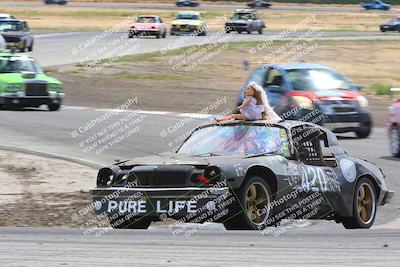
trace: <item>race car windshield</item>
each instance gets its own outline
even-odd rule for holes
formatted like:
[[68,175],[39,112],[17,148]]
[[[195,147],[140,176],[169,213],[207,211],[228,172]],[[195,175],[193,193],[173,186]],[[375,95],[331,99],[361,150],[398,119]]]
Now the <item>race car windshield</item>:
[[232,19],[235,20],[251,20],[253,17],[253,15],[249,13],[238,13],[234,15]]
[[178,14],[176,17],[176,19],[194,20],[198,20],[199,18],[199,16],[194,14]]
[[12,21],[0,21],[0,31],[22,31],[22,24],[20,22]]
[[325,69],[293,69],[291,70],[287,70],[287,76],[294,90],[304,91],[323,90],[331,90],[335,89],[350,90],[351,86],[340,74],[334,71]]
[[199,129],[193,133],[190,137],[181,147],[177,153],[194,156],[215,156],[241,154],[252,156],[253,155],[273,153],[281,154],[285,156],[289,155],[289,145],[287,135],[285,129],[274,127],[239,125],[229,126],[212,126]]
[[30,58],[14,58],[0,57],[0,73],[14,73],[25,72],[42,73],[42,69],[41,68],[36,61]]
[[139,23],[154,23],[158,22],[156,20],[156,18],[152,17],[139,17],[137,21]]

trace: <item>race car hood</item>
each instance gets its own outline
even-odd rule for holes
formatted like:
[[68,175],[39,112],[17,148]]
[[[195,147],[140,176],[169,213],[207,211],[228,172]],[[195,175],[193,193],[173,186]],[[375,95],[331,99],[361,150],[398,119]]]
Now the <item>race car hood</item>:
[[[20,73],[0,73],[0,83],[5,83],[3,84],[12,83],[23,83],[27,80],[33,80],[31,79],[33,78],[28,79],[23,76],[26,74]],[[49,82],[47,83],[56,84],[60,84],[62,83],[58,80],[54,78],[48,76],[44,74],[35,74],[37,75],[32,79],[38,80],[43,80]]]
[[192,25],[197,26],[202,24],[202,21],[198,20],[185,20],[181,19],[183,20],[174,20],[170,23],[173,25]]
[[328,100],[333,98],[337,99],[352,100],[356,100],[359,95],[360,95],[357,91],[349,90],[319,90],[315,91],[311,91],[299,92],[299,95],[305,94],[303,95],[311,98],[315,97],[322,100]]
[[242,23],[247,24],[250,22],[247,20],[231,20],[228,22],[233,23]]
[[[133,160],[124,161],[123,165],[151,165],[184,165],[203,166],[224,164],[237,160],[241,161],[242,160],[251,159],[254,161],[255,157],[251,157],[239,154],[223,156],[201,156],[193,157],[195,156],[182,155],[174,153],[164,153],[157,155],[132,159]],[[279,156],[271,154],[267,156],[273,158]]]
[[158,28],[160,27],[160,23],[134,23],[130,26],[133,27],[134,27],[138,29],[147,29]]
[[23,36],[23,32],[17,31],[0,31],[1,35],[3,35],[5,37],[19,37]]

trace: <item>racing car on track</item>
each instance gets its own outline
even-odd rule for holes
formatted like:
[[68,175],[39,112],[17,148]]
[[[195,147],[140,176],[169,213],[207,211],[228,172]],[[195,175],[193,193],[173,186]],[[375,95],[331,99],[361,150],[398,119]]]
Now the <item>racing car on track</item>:
[[391,19],[391,20],[380,25],[380,30],[381,32],[392,31],[396,31],[400,32],[400,17],[398,17]]
[[270,104],[280,116],[286,119],[299,120],[304,120],[323,125],[336,133],[355,132],[356,136],[360,138],[365,138],[370,135],[372,127],[372,120],[368,108],[368,100],[360,94],[360,86],[352,84],[344,77],[334,69],[324,65],[309,63],[295,63],[291,64],[267,64],[256,67],[246,80],[238,95],[238,99],[237,104],[242,103],[245,88],[250,81],[254,81],[263,86],[268,96]]
[[362,5],[360,6],[367,10],[382,10],[386,11],[390,9],[391,5],[383,2],[384,1],[379,0],[375,0],[369,3],[363,3],[359,4]]
[[32,33],[26,21],[15,19],[4,19],[0,21],[0,33],[5,39],[7,44],[7,48],[16,48],[23,52],[27,49],[29,51],[33,51],[34,42],[34,38]]
[[394,157],[400,157],[400,98],[397,98],[392,104],[389,108],[389,130],[390,146],[391,152]]
[[38,107],[41,105],[46,105],[50,111],[55,111],[59,110],[64,96],[62,85],[60,81],[45,74],[38,63],[34,58],[24,54],[18,54],[11,52],[0,52],[0,107]]
[[246,4],[248,5],[246,6],[253,8],[269,8],[271,7],[271,3],[265,2],[267,1],[259,0],[255,0]]
[[161,17],[152,15],[142,15],[137,18],[136,22],[131,25],[129,31],[128,36],[129,38],[133,38],[135,36],[147,36],[152,35],[157,37],[158,38],[163,37],[161,38],[165,38],[167,34],[167,30],[166,26],[162,20]]
[[237,121],[232,123],[203,125],[194,130],[176,152],[134,160],[120,161],[113,165],[99,170],[97,178],[97,187],[91,190],[94,202],[92,206],[96,213],[107,216],[113,228],[148,228],[152,221],[158,221],[173,218],[182,223],[189,222],[193,223],[216,222],[223,223],[226,229],[243,229],[254,230],[277,225],[284,219],[325,219],[340,222],[347,228],[368,228],[373,225],[378,206],[389,202],[394,193],[387,188],[383,174],[380,169],[370,162],[348,154],[341,148],[334,134],[323,127],[313,124],[295,121],[284,121],[273,124],[262,121]]
[[192,33],[201,36],[205,36],[207,33],[207,22],[203,18],[202,14],[200,12],[190,11],[182,11],[178,12],[175,18],[171,23],[171,29],[170,34],[173,35]]
[[197,7],[199,6],[199,2],[196,0],[177,0],[176,2],[176,6],[179,7]]
[[239,33],[246,32],[250,35],[253,31],[257,31],[261,35],[265,26],[264,20],[260,18],[255,10],[243,9],[235,10],[235,14],[230,18],[230,20],[225,23],[225,32],[228,33],[235,31]]

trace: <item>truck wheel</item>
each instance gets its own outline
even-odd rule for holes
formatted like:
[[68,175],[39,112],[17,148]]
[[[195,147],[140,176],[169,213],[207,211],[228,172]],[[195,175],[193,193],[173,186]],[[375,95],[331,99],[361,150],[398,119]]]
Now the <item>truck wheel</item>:
[[372,129],[370,121],[369,123],[364,123],[364,125],[360,125],[362,126],[357,130],[356,129],[355,133],[358,138],[367,138],[370,134]]
[[396,126],[392,126],[390,130],[390,144],[391,152],[394,157],[400,157],[400,133],[397,127]]
[[148,229],[151,223],[150,219],[145,217],[141,218],[133,219],[133,218],[126,220],[124,217],[113,219],[109,217],[109,221],[112,228],[115,229]]
[[359,228],[366,229],[370,228],[373,224],[375,219],[377,208],[376,194],[374,186],[371,181],[367,178],[361,178],[357,183],[354,194],[353,201],[353,217],[342,218],[342,222],[343,226],[347,229],[357,229]]
[[263,28],[260,28],[258,31],[259,34],[263,34]]
[[48,107],[49,111],[57,111],[59,110],[61,105],[59,104],[48,104]]
[[254,176],[248,179],[244,183],[238,190],[235,190],[236,200],[232,207],[228,208],[233,210],[231,210],[230,218],[224,222],[224,225],[227,230],[263,230],[267,225],[267,221],[272,213],[267,207],[271,200],[272,194],[269,186],[262,177]]

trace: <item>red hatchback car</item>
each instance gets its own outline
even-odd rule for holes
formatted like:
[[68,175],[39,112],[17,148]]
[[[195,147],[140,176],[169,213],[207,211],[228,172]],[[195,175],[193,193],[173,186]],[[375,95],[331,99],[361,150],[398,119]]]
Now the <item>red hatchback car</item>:
[[161,17],[153,15],[142,15],[137,18],[136,22],[133,23],[130,27],[128,35],[129,38],[133,38],[135,36],[155,36],[158,38],[162,37],[165,38],[167,34],[167,30],[166,26],[162,20]]
[[396,157],[400,157],[400,98],[396,99],[389,108],[389,126],[390,146],[392,155]]

